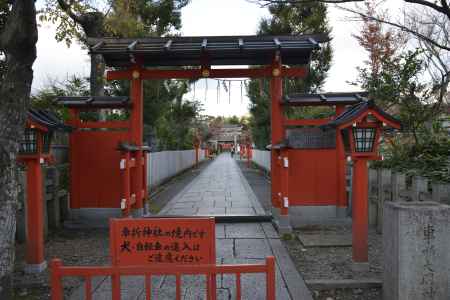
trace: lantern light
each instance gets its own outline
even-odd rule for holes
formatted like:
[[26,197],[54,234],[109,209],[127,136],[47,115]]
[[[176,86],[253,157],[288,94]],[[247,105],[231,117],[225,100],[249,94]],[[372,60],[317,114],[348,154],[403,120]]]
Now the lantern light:
[[19,153],[24,154],[33,154],[37,153],[38,149],[38,133],[36,129],[32,128],[29,128],[25,129],[23,137],[21,141],[20,142],[20,146]]
[[355,152],[361,152],[365,153],[372,152],[374,147],[376,134],[376,128],[372,127],[353,127],[352,130],[353,135]]

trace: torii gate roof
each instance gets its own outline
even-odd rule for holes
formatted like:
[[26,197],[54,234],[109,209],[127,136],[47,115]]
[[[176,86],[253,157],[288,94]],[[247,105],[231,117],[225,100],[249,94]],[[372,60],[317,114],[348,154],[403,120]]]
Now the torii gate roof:
[[270,65],[276,52],[280,53],[282,63],[286,65],[304,65],[309,63],[312,51],[320,48],[318,44],[329,41],[326,35],[317,35],[277,36],[220,36],[144,38],[137,39],[93,38],[88,39],[91,54],[101,54],[104,58],[107,66],[114,67],[129,67],[138,59],[143,66],[153,67],[162,66],[187,66],[220,65]]

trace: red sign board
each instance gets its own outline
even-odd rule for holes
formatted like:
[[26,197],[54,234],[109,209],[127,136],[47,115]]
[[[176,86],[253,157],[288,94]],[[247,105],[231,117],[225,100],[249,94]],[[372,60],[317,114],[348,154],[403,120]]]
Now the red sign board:
[[129,266],[160,263],[165,264],[205,264],[216,263],[215,252],[215,225],[214,218],[146,218],[134,219],[130,218],[120,219],[112,219],[110,222],[110,251],[113,265]]

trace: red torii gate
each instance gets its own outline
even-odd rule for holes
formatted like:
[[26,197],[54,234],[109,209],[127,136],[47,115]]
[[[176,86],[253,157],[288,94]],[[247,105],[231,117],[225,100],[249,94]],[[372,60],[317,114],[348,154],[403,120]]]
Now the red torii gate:
[[[88,39],[91,54],[102,55],[107,66],[120,69],[107,71],[107,80],[129,80],[131,88],[130,95],[133,110],[130,121],[130,142],[136,146],[136,164],[141,165],[142,153],[143,95],[143,80],[158,79],[236,78],[258,78],[265,77],[270,78],[271,102],[271,110],[272,144],[279,143],[284,138],[282,102],[282,77],[305,77],[312,51],[319,49],[319,43],[327,41],[325,35],[306,35],[302,36],[236,36],[214,37],[181,37],[159,38],[129,39]],[[272,180],[272,205],[278,209],[282,208],[281,198],[277,195],[281,192],[280,181]],[[272,150],[272,178],[280,178],[281,171],[276,162],[276,154]],[[213,69],[212,65],[247,65],[264,67],[229,69]],[[137,167],[135,177],[135,185],[141,185],[142,169]],[[148,67],[187,67],[191,69],[148,69]],[[142,199],[137,199],[134,208],[142,208]],[[287,210],[281,209],[281,215],[287,216]],[[287,67],[282,64],[300,66],[298,67]],[[142,190],[142,187],[136,186],[136,190]]]

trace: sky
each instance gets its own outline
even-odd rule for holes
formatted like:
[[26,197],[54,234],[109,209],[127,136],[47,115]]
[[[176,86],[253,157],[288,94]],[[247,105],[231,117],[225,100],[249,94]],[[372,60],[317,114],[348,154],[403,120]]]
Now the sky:
[[[194,0],[182,10],[182,35],[189,36],[224,35],[251,35],[256,33],[259,22],[262,18],[270,16],[267,9],[243,0]],[[75,41],[69,49],[64,43],[56,43],[54,25],[48,24],[41,24],[39,31],[39,39],[37,45],[37,59],[33,67],[35,76],[33,83],[33,92],[56,80],[61,81],[73,75],[88,76],[90,68],[87,50],[83,49]],[[324,88],[324,92],[356,91],[360,89],[347,83],[356,79],[358,66],[362,66],[367,55],[351,35],[359,32],[359,23],[348,20],[345,13],[340,10],[330,6],[328,15],[332,29],[332,43],[334,54],[332,64]],[[222,86],[217,97],[217,80],[200,80],[195,86],[195,98],[203,104],[204,114],[218,116],[247,115],[249,102],[244,89],[241,97],[241,82],[231,82],[230,95]],[[194,93],[192,92],[185,96],[187,100],[194,99]],[[398,4],[400,0],[390,0],[390,5]],[[193,85],[190,90],[194,90]]]

